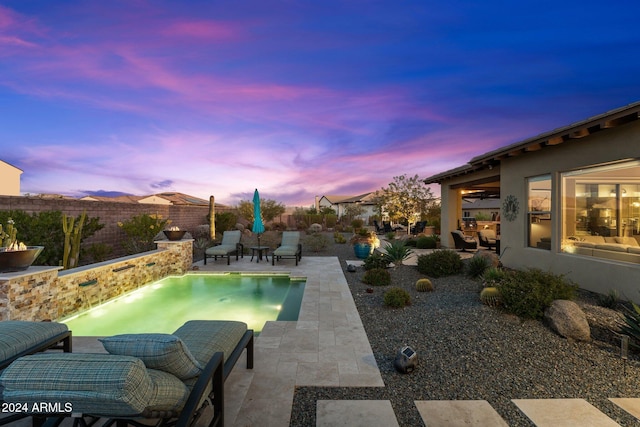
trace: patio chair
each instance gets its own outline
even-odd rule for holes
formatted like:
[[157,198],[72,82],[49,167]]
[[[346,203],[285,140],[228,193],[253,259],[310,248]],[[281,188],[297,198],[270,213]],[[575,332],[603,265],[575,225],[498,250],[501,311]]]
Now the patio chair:
[[284,231],[282,235],[282,240],[280,246],[272,253],[272,265],[275,265],[275,261],[285,258],[294,258],[297,266],[301,258],[302,246],[300,242],[300,232],[296,231]]
[[392,229],[391,223],[387,221],[383,221],[383,227],[384,233],[387,233],[394,232],[393,227]]
[[377,234],[383,234],[384,232],[384,228],[379,225],[377,220],[374,220],[373,223],[375,227],[376,233]]
[[472,250],[477,250],[478,245],[476,240],[472,237],[464,236],[460,230],[456,230],[451,232],[455,244],[455,248],[465,253],[467,249]]
[[490,229],[483,230],[478,230],[477,234],[478,234],[479,243],[481,247],[485,247],[491,249],[496,247],[496,235],[494,231]]
[[52,322],[13,321],[0,321],[0,371],[8,366],[15,360],[23,356],[51,349],[58,349],[68,352],[72,352],[72,334],[64,323]]
[[[31,408],[43,402],[61,402],[58,407],[52,404],[32,415],[45,425],[58,426],[65,417],[72,417],[83,425],[90,425],[106,417],[105,425],[128,426],[148,425],[185,427],[195,425],[224,426],[224,382],[243,351],[247,349],[247,369],[253,368],[253,331],[248,329],[246,323],[234,321],[189,321],[172,334],[127,334],[100,339],[109,354],[93,353],[77,353],[63,354],[47,353],[22,357],[13,362],[0,376],[5,400]],[[213,407],[213,416],[207,424],[202,421],[203,410],[210,403]]]
[[[0,321],[0,372],[7,367],[18,358],[47,350],[61,350],[67,353],[72,352],[72,334],[65,324],[53,322],[9,321]],[[0,425],[10,424],[26,417],[26,414],[17,413],[0,418]],[[1,386],[0,388],[0,401],[3,401]]]
[[427,223],[427,221],[419,221],[412,227],[411,228],[411,233],[412,235],[416,235],[420,233],[424,232],[425,227]]
[[241,234],[240,230],[224,231],[221,244],[205,249],[204,263],[206,266],[207,258],[214,258],[216,261],[218,257],[227,258],[227,265],[229,265],[231,255],[235,253],[236,261],[238,261],[239,256],[243,258],[243,253],[244,249],[243,244],[240,244]]

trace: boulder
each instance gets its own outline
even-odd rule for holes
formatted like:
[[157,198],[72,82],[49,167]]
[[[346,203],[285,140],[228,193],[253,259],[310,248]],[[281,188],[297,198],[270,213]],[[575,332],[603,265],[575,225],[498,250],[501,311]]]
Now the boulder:
[[580,341],[591,341],[590,328],[588,322],[584,313],[576,303],[568,300],[556,300],[545,310],[544,317],[545,321],[549,326],[553,330],[563,337]]

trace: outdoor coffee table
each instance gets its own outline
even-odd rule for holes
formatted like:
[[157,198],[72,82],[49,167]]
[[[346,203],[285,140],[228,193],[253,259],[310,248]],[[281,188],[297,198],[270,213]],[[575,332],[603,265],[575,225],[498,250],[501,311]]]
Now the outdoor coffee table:
[[266,261],[269,262],[268,258],[269,246],[252,246],[254,247],[250,247],[250,248],[252,252],[251,261],[253,261],[254,256],[257,252],[257,263],[259,263],[263,256],[263,251]]

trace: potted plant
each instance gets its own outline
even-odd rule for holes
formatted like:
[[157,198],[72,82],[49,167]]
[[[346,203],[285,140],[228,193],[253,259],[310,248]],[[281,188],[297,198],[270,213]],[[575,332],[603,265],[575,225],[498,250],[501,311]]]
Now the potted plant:
[[365,259],[372,253],[375,248],[379,246],[380,242],[377,236],[374,232],[369,231],[365,229],[361,229],[354,234],[350,240],[350,243],[353,245],[354,249],[355,256],[360,259]]
[[5,227],[0,223],[0,273],[21,271],[29,268],[44,248],[43,246],[27,246],[22,242],[18,242],[17,237],[17,230],[12,219],[9,218]]

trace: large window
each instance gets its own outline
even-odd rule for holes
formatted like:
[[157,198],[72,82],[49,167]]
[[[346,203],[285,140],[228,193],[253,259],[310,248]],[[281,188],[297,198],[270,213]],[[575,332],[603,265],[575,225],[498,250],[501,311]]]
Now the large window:
[[528,246],[537,248],[551,250],[551,175],[542,175],[542,176],[532,177],[527,180],[528,190],[528,222],[529,226],[528,241]]
[[562,174],[563,196],[562,227],[563,251],[580,255],[593,256],[621,261],[637,262],[636,258],[640,260],[640,234],[640,161],[634,160],[583,169]]

